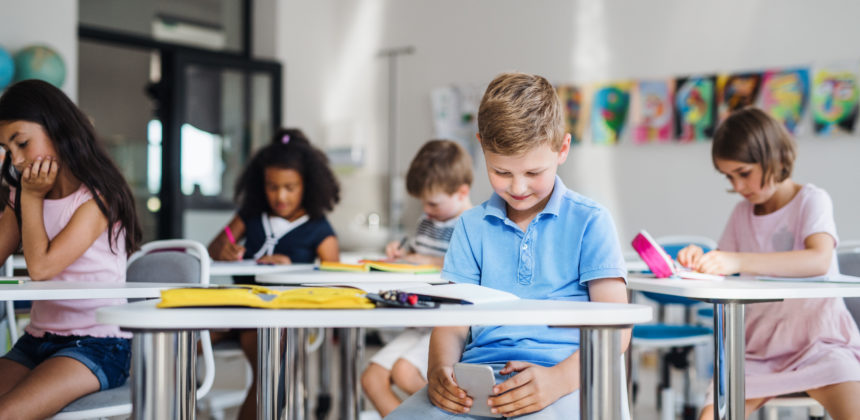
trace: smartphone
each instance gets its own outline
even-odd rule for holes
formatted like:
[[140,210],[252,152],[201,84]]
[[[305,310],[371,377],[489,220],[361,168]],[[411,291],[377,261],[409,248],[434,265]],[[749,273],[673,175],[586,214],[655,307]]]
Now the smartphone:
[[502,414],[494,414],[490,412],[490,408],[487,404],[487,399],[494,395],[492,389],[495,384],[495,377],[491,366],[487,365],[466,363],[456,363],[454,366],[454,372],[456,383],[461,389],[465,390],[468,396],[472,398],[473,403],[468,414],[474,415],[501,418]]

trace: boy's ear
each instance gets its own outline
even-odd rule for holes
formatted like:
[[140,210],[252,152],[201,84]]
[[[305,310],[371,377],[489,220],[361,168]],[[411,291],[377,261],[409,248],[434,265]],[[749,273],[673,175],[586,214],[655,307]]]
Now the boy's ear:
[[559,165],[566,161],[570,150],[571,137],[571,133],[566,133],[560,150],[559,155],[558,163]]
[[467,184],[461,184],[459,188],[457,189],[456,194],[460,196],[460,199],[467,198],[468,198],[470,190],[470,186]]

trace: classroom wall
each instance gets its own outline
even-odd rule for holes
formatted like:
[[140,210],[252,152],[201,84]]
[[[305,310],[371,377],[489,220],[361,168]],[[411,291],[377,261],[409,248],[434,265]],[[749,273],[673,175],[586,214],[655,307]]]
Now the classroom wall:
[[[387,210],[386,117],[388,66],[376,54],[383,48],[412,45],[416,52],[399,60],[398,174],[402,176],[414,152],[433,135],[429,94],[433,88],[456,83],[485,84],[500,72],[514,70],[542,74],[554,83],[582,83],[631,78],[656,78],[723,71],[749,70],[860,58],[860,50],[852,46],[860,39],[860,3],[844,0],[737,0],[690,2],[682,0],[636,1],[473,0],[469,1],[300,0],[283,3],[279,12],[278,56],[286,65],[286,123],[304,128],[314,140],[326,145],[349,143],[365,147],[370,157],[342,181],[347,192],[332,219],[340,232],[362,214]],[[726,193],[729,184],[713,170],[709,155],[710,143],[680,145],[635,146],[628,144],[613,146],[583,145],[576,147],[559,173],[567,185],[604,203],[614,214],[622,242],[627,244],[638,229],[647,228],[654,236],[683,233],[718,237],[738,196]],[[836,221],[842,239],[860,239],[860,197],[856,186],[860,176],[860,139],[858,135],[828,139],[800,136],[795,179],[828,189],[835,202]],[[491,193],[479,158],[473,200],[477,205]],[[411,199],[404,221],[412,228],[420,210]]]
[[0,0],[0,45],[12,54],[21,48],[37,44],[48,45],[61,55],[66,69],[66,77],[62,89],[73,100],[77,100],[77,65],[78,61],[77,44],[77,27],[78,5],[76,0],[57,1],[53,0]]

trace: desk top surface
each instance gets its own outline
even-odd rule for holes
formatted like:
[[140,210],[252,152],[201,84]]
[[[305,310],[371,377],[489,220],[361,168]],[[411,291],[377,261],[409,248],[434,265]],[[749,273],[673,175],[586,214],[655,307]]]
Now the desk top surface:
[[297,271],[304,271],[313,270],[314,264],[267,265],[263,264],[258,264],[252,260],[244,260],[242,261],[212,261],[210,265],[210,276],[257,275],[269,273],[287,273]]
[[646,305],[538,300],[514,300],[510,301],[471,305],[442,305],[437,309],[402,309],[396,308],[352,309],[278,310],[243,308],[183,308],[163,309],[155,308],[157,301],[150,301],[100,308],[96,316],[98,322],[117,325],[125,329],[179,329],[305,327],[369,327],[498,325],[615,326],[626,326],[650,321],[652,317],[652,308]]
[[186,287],[190,284],[164,283],[95,283],[55,281],[29,281],[19,284],[0,284],[0,301],[7,300],[63,300],[86,299],[115,298],[151,298],[160,297],[160,292],[165,289],[179,287]]
[[860,297],[860,283],[837,283],[758,280],[752,277],[728,277],[722,281],[678,279],[671,278],[661,279],[634,274],[628,277],[628,288],[632,290],[652,292],[703,300],[747,301],[810,298],[849,297]]

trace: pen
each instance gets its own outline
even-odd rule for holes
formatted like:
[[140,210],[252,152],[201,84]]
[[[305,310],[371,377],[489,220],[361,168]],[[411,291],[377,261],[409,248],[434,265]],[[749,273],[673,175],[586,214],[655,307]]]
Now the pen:
[[225,226],[224,231],[228,239],[232,244],[236,244],[236,241],[229,226]]
[[474,303],[466,300],[455,298],[436,296],[431,295],[417,294],[419,301],[428,301],[442,303],[446,303],[463,304],[470,305]]
[[408,236],[404,236],[402,240],[400,242],[398,248],[400,249],[404,249],[404,247],[407,243],[408,239]]

